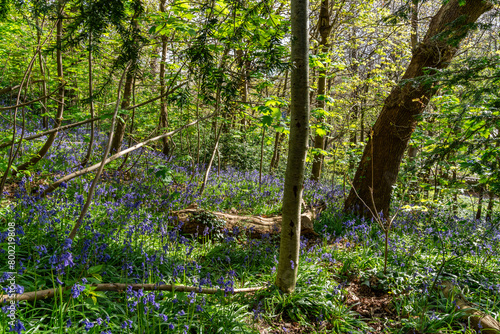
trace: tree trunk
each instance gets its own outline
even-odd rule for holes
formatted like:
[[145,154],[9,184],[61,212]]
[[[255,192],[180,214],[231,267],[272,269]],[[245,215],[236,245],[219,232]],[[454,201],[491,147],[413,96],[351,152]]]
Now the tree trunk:
[[[47,87],[45,75],[45,69],[44,67],[42,54],[40,51],[38,54],[40,73],[42,78],[41,82],[42,88],[42,96],[46,96],[47,94]],[[47,106],[47,98],[44,98],[41,103],[42,105],[42,125],[44,129],[48,129],[49,123],[48,125]],[[40,30],[43,29],[43,21],[41,27],[39,24],[37,18],[37,26],[40,26],[40,29],[37,29],[37,44],[40,45],[41,41],[41,35]]]
[[[126,76],[126,80],[124,88],[123,97],[121,104],[121,109],[126,110],[130,105],[132,95],[134,80],[135,75],[138,63],[138,56],[132,56],[131,63]],[[127,115],[121,114],[114,130],[113,142],[111,144],[111,154],[120,153],[126,129]],[[131,27],[137,35],[139,28],[137,18],[141,12],[136,9],[131,19]],[[134,37],[129,43],[133,43],[134,47],[138,49],[139,45],[138,46],[139,41]]]
[[484,187],[483,185],[479,185],[479,190],[478,197],[479,195],[478,202],[478,206],[475,218],[477,220],[481,219],[482,213],[483,202],[484,196]]
[[[283,132],[277,131],[276,130],[274,148],[269,171],[272,175],[273,169],[274,169],[278,167],[280,158],[281,148],[281,144],[284,138],[285,138],[285,134]],[[283,85],[282,96],[286,97],[287,86],[288,78],[288,69],[285,73],[285,76]],[[287,116],[288,114],[288,108],[287,110]]]
[[418,0],[412,0],[411,9],[411,35],[410,39],[412,52],[413,54],[415,52],[418,44]]
[[[371,215],[365,204],[378,212],[383,211],[385,217],[388,216],[393,185],[396,181],[401,161],[411,135],[417,124],[416,116],[420,115],[436,90],[421,83],[407,82],[403,85],[395,86],[385,101],[382,111],[372,129],[370,138],[366,146],[353,182],[353,188],[345,202],[344,211],[352,211],[369,218]],[[402,79],[407,80],[423,76],[425,67],[437,70],[446,68],[458,49],[458,43],[465,37],[471,26],[479,17],[483,13],[492,8],[491,3],[478,0],[469,0],[463,5],[459,5],[459,0],[451,0],[443,5],[431,21],[428,31],[424,39],[417,47],[409,65]],[[441,36],[448,36],[445,40]]]
[[[88,79],[89,89],[90,110],[91,118],[95,117],[93,97],[93,72],[92,41],[92,36],[90,33],[89,40],[89,52],[88,57],[89,75]],[[92,149],[94,141],[94,135],[95,129],[94,122],[91,122],[90,137],[89,144],[86,155],[81,164],[83,168],[88,162],[90,158],[92,153]]]
[[[196,203],[189,205],[186,209],[171,212],[171,214],[179,225],[182,225],[180,229],[182,233],[201,236],[207,228],[211,233],[227,231],[234,231],[235,227],[252,239],[261,239],[266,235],[279,235],[281,231],[282,220],[282,216],[267,217],[240,215],[234,212],[229,213],[217,212],[211,212],[198,208]],[[325,207],[312,207],[308,207],[301,215],[301,235],[307,235],[313,237],[318,235],[314,230],[314,219]],[[212,220],[206,218],[210,217],[217,218],[224,223],[214,225]]]
[[494,195],[493,191],[489,191],[488,195],[489,197],[489,198],[486,215],[486,219],[487,221],[491,221],[492,217],[493,208],[494,204]]
[[[165,92],[166,87],[165,78],[166,59],[167,47],[167,37],[162,35],[161,39],[162,45],[161,49],[161,53],[160,74],[159,72],[160,80],[160,90],[162,96]],[[160,104],[160,116],[159,125],[162,130],[166,132],[168,128],[168,113],[167,106],[166,97],[162,97]],[[170,150],[169,137],[162,138],[163,149],[162,147],[162,153],[166,156],[170,155]],[[162,0],[160,4],[160,11],[165,14],[166,11],[166,0]]]
[[308,80],[309,70],[308,57],[309,45],[308,36],[309,32],[308,21],[308,12],[309,0],[291,0],[291,26],[292,34],[291,58],[293,66],[291,77],[291,115],[288,158],[285,179],[282,215],[283,215],[279,260],[276,282],[277,287],[286,294],[294,291],[296,285],[299,255],[301,222],[300,218],[305,166],[308,145],[309,129],[309,107]]
[[279,163],[281,150],[281,144],[284,138],[285,138],[285,134],[281,132],[277,131],[276,130],[275,138],[273,154],[270,165],[269,173],[273,173],[273,170],[277,168]]
[[[113,139],[111,146],[111,155],[120,152],[122,145],[126,129],[126,121],[127,117],[122,114],[118,120],[116,126],[114,130],[114,134]],[[126,80],[124,88],[123,98],[121,102],[121,109],[123,110],[127,108],[130,104],[130,100],[131,100],[135,69],[133,65],[129,69],[127,73]]]
[[[318,28],[321,38],[320,48],[322,53],[328,53],[328,39],[331,29],[329,7],[329,0],[322,0],[318,24]],[[318,79],[318,97],[320,98],[318,101],[317,107],[321,109],[325,109],[325,101],[324,97],[326,90],[326,72],[325,68],[320,68]],[[311,174],[311,180],[319,181],[321,175],[321,171],[324,158],[323,154],[316,154],[314,157]],[[316,133],[314,140],[314,148],[318,150],[323,150],[325,145],[325,137]],[[324,121],[324,117],[320,117],[317,121],[320,125]]]
[[[412,53],[413,54],[415,53],[417,48],[418,42],[418,0],[412,0],[411,9],[411,33],[410,42]],[[408,151],[408,161],[411,162],[416,158],[418,151],[418,147],[414,146],[409,146]]]

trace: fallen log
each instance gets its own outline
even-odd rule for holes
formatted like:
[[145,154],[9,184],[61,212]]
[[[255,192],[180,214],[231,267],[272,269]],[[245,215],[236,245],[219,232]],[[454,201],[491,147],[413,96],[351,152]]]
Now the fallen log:
[[[93,291],[114,291],[121,292],[126,291],[130,286],[132,290],[155,291],[187,292],[193,292],[201,294],[214,294],[220,291],[225,293],[225,289],[215,288],[206,288],[180,285],[164,284],[160,285],[154,284],[137,284],[115,283],[103,283],[90,285]],[[48,289],[17,294],[7,295],[0,296],[0,304],[12,301],[32,301],[48,299],[52,298],[59,293],[59,288],[54,289]],[[251,288],[246,288],[234,289],[230,291],[230,294],[246,293],[253,292],[265,289],[265,287],[253,287]],[[69,290],[74,286],[68,286],[66,287],[62,287],[62,292]]]
[[500,334],[500,323],[496,319],[472,306],[460,292],[457,293],[453,283],[445,280],[441,285],[441,290],[445,298],[452,299],[455,303],[456,309],[465,313],[462,319],[469,322],[472,327],[479,333],[486,334]]
[[[212,212],[201,209],[195,205],[191,205],[187,208],[182,210],[171,212],[175,216],[181,224],[181,232],[188,234],[196,234],[201,235],[205,232],[213,229],[233,231],[236,228],[242,231],[246,231],[251,238],[260,238],[264,235],[278,235],[281,231],[282,216],[266,217],[241,215],[230,213],[216,212]],[[314,210],[310,209],[306,209],[301,216],[301,235],[317,236],[318,235],[314,230],[313,223],[315,215]]]

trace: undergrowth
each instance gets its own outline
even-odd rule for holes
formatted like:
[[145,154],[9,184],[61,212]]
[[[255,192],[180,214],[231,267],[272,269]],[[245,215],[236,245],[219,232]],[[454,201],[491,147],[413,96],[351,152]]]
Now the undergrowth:
[[[465,297],[496,318],[500,312],[500,233],[497,216],[492,222],[456,217],[445,210],[431,208],[427,211],[409,208],[398,213],[389,235],[388,270],[384,275],[384,233],[374,222],[349,216],[342,212],[342,188],[307,181],[304,191],[305,202],[311,205],[326,203],[326,209],[318,215],[315,227],[320,236],[310,239],[302,237],[298,284],[294,294],[282,294],[274,285],[278,254],[278,237],[270,234],[252,240],[247,230],[225,230],[223,224],[205,216],[211,231],[195,237],[183,234],[172,212],[194,203],[208,211],[235,211],[241,214],[280,215],[283,181],[281,177],[265,175],[260,184],[258,172],[227,169],[212,172],[204,196],[197,194],[204,167],[184,164],[150,151],[138,152],[130,157],[132,168],[116,171],[120,163],[111,164],[98,186],[92,205],[74,242],[66,239],[80,213],[93,176],[87,175],[64,184],[47,198],[39,198],[40,192],[51,182],[63,175],[77,169],[83,146],[73,144],[83,139],[84,130],[64,134],[37,169],[20,176],[8,191],[7,200],[2,203],[0,223],[5,227],[9,221],[15,223],[16,263],[15,273],[10,275],[7,260],[0,259],[0,281],[5,292],[10,276],[15,275],[17,293],[47,289],[62,291],[56,298],[17,303],[15,327],[10,328],[6,305],[1,314],[0,331],[24,333],[256,333],[260,332],[355,333],[455,333],[472,332],[452,301],[441,296],[434,282],[449,280],[460,286]],[[221,288],[219,292],[211,295],[166,291],[94,291],[93,283],[166,284]],[[355,287],[368,289],[372,300],[384,300],[383,312],[367,316],[355,311],[370,301],[353,295]],[[244,287],[265,287],[259,291],[247,294],[232,294],[233,290]],[[1,252],[6,254],[8,234],[4,228],[0,238]],[[96,151],[102,150],[103,135],[97,134]],[[33,150],[40,144],[32,141],[26,149]]]

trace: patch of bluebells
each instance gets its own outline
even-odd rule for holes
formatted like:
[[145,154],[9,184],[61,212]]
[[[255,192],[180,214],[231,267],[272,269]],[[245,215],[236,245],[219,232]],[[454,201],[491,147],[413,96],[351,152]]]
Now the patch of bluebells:
[[[35,265],[41,270],[53,271],[57,284],[64,285],[62,278],[79,277],[93,266],[103,265],[118,268],[119,274],[101,273],[103,281],[113,282],[123,278],[133,283],[154,282],[175,283],[195,286],[199,288],[217,286],[227,295],[233,292],[239,278],[238,270],[258,266],[266,261],[272,266],[277,250],[276,243],[269,234],[260,239],[247,239],[243,245],[237,238],[252,231],[223,230],[222,251],[201,261],[195,253],[196,239],[182,237],[179,224],[169,212],[183,208],[192,203],[213,210],[226,211],[232,208],[245,212],[258,209],[278,213],[282,199],[283,179],[276,176],[264,175],[260,186],[258,171],[241,171],[230,167],[209,175],[205,196],[199,196],[199,180],[204,171],[204,166],[191,166],[179,164],[159,153],[139,150],[131,153],[130,160],[141,159],[129,172],[105,172],[97,187],[91,209],[85,218],[74,243],[67,239],[73,222],[78,218],[93,178],[82,177],[65,183],[47,199],[36,197],[45,186],[26,192],[33,179],[25,178],[20,181],[16,205],[12,204],[8,219],[17,223],[16,243],[33,255],[33,259],[19,258],[26,266]],[[499,258],[500,232],[485,222],[452,217],[444,219],[439,213],[434,217],[440,221],[439,228],[418,224],[427,218],[419,213],[399,212],[389,239],[390,264],[401,270],[409,270],[408,260],[417,252],[437,246],[433,243],[434,237],[448,240],[455,255],[468,252],[476,257]],[[61,132],[61,145],[51,148],[40,166],[46,172],[61,175],[78,170],[85,148],[71,143],[83,141],[88,132],[82,128],[69,132]],[[342,226],[341,235],[322,233],[326,241],[331,244],[343,239],[353,247],[379,247],[383,236],[374,223],[366,220],[346,220]],[[182,316],[183,309],[167,315],[160,306],[165,302],[157,292],[127,289],[125,297],[129,311],[142,315],[156,314],[172,330],[176,327],[175,317]],[[306,180],[304,184],[304,200],[310,204],[328,203],[329,215],[341,217],[340,199],[343,195],[341,188]],[[309,246],[307,238],[301,238],[301,263],[336,263],[334,249],[327,250],[317,245]],[[173,181],[166,185],[155,179],[154,172],[158,165],[168,166],[175,175],[188,176],[183,182]],[[197,312],[205,312],[205,298],[198,302],[194,293],[190,293],[184,301]],[[107,136],[96,132],[93,162],[97,162]],[[435,264],[429,263],[418,272],[424,281],[436,274]],[[83,293],[87,281],[72,285],[71,296],[76,299]],[[104,320],[98,318],[93,322],[85,318],[78,322],[88,331]],[[481,282],[482,289],[498,293],[500,287],[497,282]],[[468,240],[491,228],[487,238],[477,240],[473,247],[469,247]],[[133,321],[120,319],[121,328],[132,329]],[[259,317],[262,311],[259,303],[253,310],[254,316]],[[242,258],[235,258],[234,249],[241,247]],[[27,142],[26,150],[32,149],[33,142]],[[428,285],[427,281],[419,287],[424,291]],[[0,243],[8,236],[1,232]],[[118,182],[129,175],[132,180]],[[200,236],[214,231],[199,231]],[[0,282],[8,278],[4,272]],[[169,298],[168,303],[177,304]],[[341,290],[339,285],[333,292]],[[73,325],[68,319],[69,328]],[[152,173],[143,172],[152,169]]]

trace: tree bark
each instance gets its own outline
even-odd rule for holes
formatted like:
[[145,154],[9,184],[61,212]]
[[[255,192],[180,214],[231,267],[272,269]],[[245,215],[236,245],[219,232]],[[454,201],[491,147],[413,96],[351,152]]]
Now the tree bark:
[[288,157],[285,178],[282,216],[283,214],[279,261],[276,282],[277,287],[284,293],[290,293],[294,291],[296,284],[298,268],[301,223],[300,216],[306,157],[308,148],[309,126],[309,84],[308,80],[309,70],[308,57],[309,45],[308,8],[309,0],[291,0],[291,26],[292,34],[291,59],[293,66],[291,77],[291,113]]
[[411,35],[410,40],[412,52],[413,53],[415,52],[418,44],[418,0],[412,0],[411,7],[411,22],[410,20],[411,28]]
[[[118,120],[114,132],[113,140],[111,146],[111,152],[112,154],[120,152],[122,145],[126,129],[126,116],[122,114]],[[121,102],[121,109],[125,111],[127,107],[129,107],[132,94],[135,67],[133,64],[129,69],[127,73],[126,80],[124,88],[123,98]]]
[[[134,79],[137,67],[138,60],[135,56],[131,59],[132,63],[127,73],[121,105],[121,110],[128,110],[131,101]],[[122,145],[126,129],[126,122],[128,117],[122,114],[118,121],[114,130],[114,134],[113,141],[111,145],[111,154],[120,153]],[[133,15],[131,19],[131,28],[137,33],[139,26],[137,21],[140,11],[136,10]],[[139,48],[138,43],[139,42],[135,37],[131,41],[134,45],[135,48]]]
[[457,293],[453,283],[445,280],[442,284],[441,290],[445,298],[453,300],[456,310],[464,313],[461,319],[468,322],[474,330],[475,330],[479,333],[488,334],[498,334],[500,331],[500,323],[496,319],[480,310],[469,302],[467,300],[460,292]]
[[[329,0],[322,0],[320,10],[318,28],[321,38],[320,48],[322,53],[328,53],[328,39],[332,27],[330,23]],[[318,85],[318,97],[321,97],[318,101],[317,107],[321,109],[325,109],[325,101],[324,97],[326,90],[326,72],[325,68],[319,68]],[[323,154],[317,154],[314,156],[311,174],[311,180],[319,181],[321,175],[321,171],[324,158]],[[314,148],[318,150],[323,150],[324,148],[325,137],[316,133],[314,141]],[[321,116],[317,121],[320,125],[325,120]]]
[[477,220],[481,219],[482,213],[483,202],[484,196],[484,186],[480,184],[479,186],[478,193],[478,206],[475,218]]
[[[40,73],[42,78],[41,82],[42,88],[42,95],[45,96],[47,95],[47,87],[45,75],[45,69],[44,67],[42,54],[40,51],[38,54]],[[47,100],[48,99],[44,98],[42,103],[42,125],[44,129],[48,129],[49,123],[48,125],[47,106]],[[37,29],[37,44],[40,45],[41,41],[41,31],[43,28],[43,20],[41,25],[39,25],[38,18],[37,18],[36,22],[40,29]]]
[[203,193],[206,187],[207,181],[208,183],[208,178],[215,155],[218,149],[219,142],[222,131],[222,123],[219,127],[218,131],[216,133],[214,148],[212,152],[211,157],[208,164],[204,174],[204,176],[201,187],[200,188],[199,193],[200,197]]
[[[92,41],[92,35],[90,35],[89,40],[88,62],[89,70],[89,75],[88,79],[89,89],[90,110],[91,118],[95,117],[94,107],[93,94],[93,72]],[[94,122],[91,122],[90,136],[89,145],[85,156],[81,163],[82,167],[85,167],[91,157],[94,140],[94,133],[95,131]]]
[[[269,171],[272,175],[274,169],[278,168],[279,163],[281,150],[281,146],[282,142],[285,137],[285,133],[276,130],[274,148],[272,158],[270,163],[270,167]],[[285,73],[285,76],[283,85],[282,96],[286,97],[287,86],[288,78],[288,69]],[[287,116],[289,110],[287,108]]]
[[[161,40],[162,45],[161,47],[161,51],[160,74],[159,72],[160,80],[160,90],[162,96],[165,92],[166,87],[165,78],[166,57],[167,49],[167,37],[162,35]],[[160,115],[159,124],[161,130],[162,128],[166,132],[168,125],[168,113],[167,106],[166,97],[162,97],[160,104]],[[162,138],[163,149],[162,147],[162,153],[166,156],[170,155],[170,150],[169,137]],[[166,11],[166,0],[162,0],[160,3],[160,11],[165,14]]]
[[[388,217],[392,190],[393,185],[396,181],[401,161],[409,140],[417,124],[417,116],[421,114],[430,99],[435,92],[434,88],[422,83],[404,82],[395,87],[385,101],[382,111],[372,129],[370,138],[366,146],[352,185],[358,191],[351,190],[344,206],[344,211],[353,211],[360,215],[370,218],[370,213],[364,203],[377,212],[383,211],[384,217]],[[407,80],[424,76],[424,69],[429,68],[431,76],[433,71],[446,68],[458,49],[459,42],[465,37],[473,23],[478,19],[480,15],[492,8],[492,3],[479,0],[467,0],[464,5],[459,5],[459,0],[451,0],[443,5],[431,21],[426,36],[417,47],[409,65],[402,79]]]

